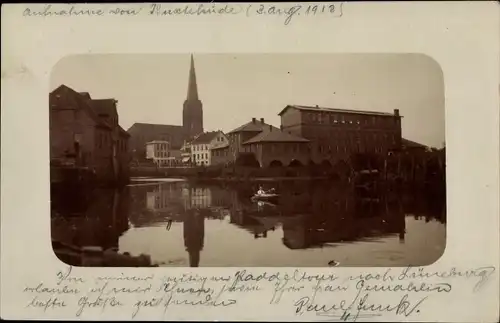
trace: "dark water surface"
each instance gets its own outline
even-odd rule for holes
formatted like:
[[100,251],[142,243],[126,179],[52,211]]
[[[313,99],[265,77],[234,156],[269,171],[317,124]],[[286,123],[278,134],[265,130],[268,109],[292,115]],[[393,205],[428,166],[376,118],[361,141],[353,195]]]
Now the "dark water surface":
[[134,257],[143,254],[150,256],[151,262],[160,266],[235,266],[239,267],[254,266],[265,267],[269,266],[318,267],[326,266],[333,260],[341,266],[399,266],[431,264],[441,256],[445,248],[446,218],[444,197],[438,197],[429,192],[422,194],[376,194],[323,182],[301,181],[267,182],[263,188],[275,188],[280,195],[278,199],[268,202],[253,202],[251,197],[258,188],[257,184],[232,185],[212,184],[198,184],[182,181],[138,181],[120,191],[102,189],[78,199],[59,196],[52,197],[52,240],[79,247],[90,246],[103,250],[114,249],[120,254],[127,253]]

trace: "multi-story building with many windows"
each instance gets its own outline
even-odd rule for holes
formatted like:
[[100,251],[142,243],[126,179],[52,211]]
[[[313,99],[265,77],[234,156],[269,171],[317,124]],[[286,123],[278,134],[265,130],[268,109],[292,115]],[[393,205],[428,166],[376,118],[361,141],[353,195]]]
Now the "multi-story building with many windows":
[[293,105],[288,105],[278,114],[281,118],[281,129],[286,132],[309,140],[309,156],[311,161],[315,163],[334,163],[339,160],[345,160],[354,153],[372,153],[385,154],[389,151],[401,145],[401,117],[397,108],[393,113],[337,109],[330,108]]

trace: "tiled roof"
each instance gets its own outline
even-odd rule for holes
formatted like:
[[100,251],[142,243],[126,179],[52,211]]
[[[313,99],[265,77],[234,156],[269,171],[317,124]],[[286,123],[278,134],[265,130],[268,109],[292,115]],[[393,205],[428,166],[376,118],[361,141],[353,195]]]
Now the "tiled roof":
[[228,133],[248,132],[258,132],[262,131],[271,126],[274,130],[279,130],[279,129],[266,123],[259,120],[255,120],[254,122],[253,120],[235,129]]
[[79,92],[79,94],[88,100],[92,99],[91,98],[90,94],[87,92]]
[[160,140],[152,140],[154,141],[150,141],[145,144],[163,143],[168,143],[168,141]]
[[[159,139],[166,135],[170,137],[171,141],[170,144],[172,149],[177,149],[183,147],[183,141],[185,137],[183,127],[179,125],[166,125],[162,124],[140,123],[134,123],[127,131],[131,136],[133,138],[138,138],[145,137],[150,138],[147,140],[155,139]],[[141,147],[145,142],[145,141],[140,143]],[[136,141],[135,146],[138,142],[140,141]]]
[[410,140],[403,138],[402,138],[401,142],[402,146],[408,147],[411,148],[428,148],[427,146]]
[[149,130],[160,133],[164,132],[168,133],[169,132],[182,130],[182,126],[178,125],[167,125],[161,124],[141,123],[135,123],[126,131],[130,131],[132,128],[140,130]]
[[211,132],[206,132],[201,134],[195,138],[192,142],[192,144],[207,144],[209,143],[217,136],[219,132],[217,131],[213,131]]
[[109,129],[113,129],[110,125],[97,115],[93,108],[89,104],[87,99],[79,93],[74,90],[63,84],[51,92],[48,96],[55,96],[61,92],[66,92],[70,94],[75,100],[77,104],[81,109],[85,110],[92,119],[99,125]]
[[98,115],[117,116],[116,102],[118,102],[116,100],[112,99],[93,99],[90,101],[93,108],[96,112]]
[[[106,120],[100,117],[101,113],[102,114],[110,116],[113,115],[117,116],[116,104],[116,100],[112,99],[101,99],[93,100],[88,92],[78,92],[67,86],[63,84],[56,89],[51,92],[50,95],[55,95],[60,92],[64,92],[68,93],[75,99],[77,103],[80,108],[85,110],[94,121],[99,125],[108,129],[113,129],[113,126],[109,124]],[[118,133],[123,136],[130,137],[130,136],[122,127],[118,125]]]
[[357,110],[341,109],[337,109],[324,107],[314,106],[292,105],[287,105],[278,115],[282,115],[286,110],[290,108],[294,108],[300,110],[313,111],[317,111],[334,112],[352,114],[372,115],[385,116],[394,116],[394,114],[386,112],[368,111]]
[[229,146],[229,144],[225,144],[220,146],[214,147],[213,146],[212,150],[225,149],[227,149]]
[[279,129],[274,130],[265,130],[257,135],[253,137],[244,143],[243,144],[257,143],[262,142],[274,142],[287,143],[285,142],[292,143],[301,143],[301,142],[305,143],[310,141],[306,139],[295,135],[290,134]]

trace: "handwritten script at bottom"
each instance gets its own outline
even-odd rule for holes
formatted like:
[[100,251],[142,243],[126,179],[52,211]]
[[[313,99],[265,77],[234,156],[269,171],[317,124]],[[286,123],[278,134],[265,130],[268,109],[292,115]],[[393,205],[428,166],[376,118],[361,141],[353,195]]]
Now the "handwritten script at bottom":
[[[206,276],[196,272],[168,276],[168,270],[152,269],[145,276],[121,274],[116,275],[90,276],[77,275],[80,268],[69,267],[60,271],[50,280],[28,284],[22,287],[22,292],[26,297],[25,310],[44,313],[70,310],[74,317],[83,319],[89,316],[109,312],[129,318],[143,318],[152,316],[158,319],[165,318],[168,312],[179,310],[185,311],[190,308],[209,307],[215,310],[222,310],[229,307],[256,308],[279,306],[280,310],[288,308],[290,315],[298,316],[312,315],[335,321],[356,321],[381,316],[395,316],[403,319],[416,317],[425,310],[426,303],[442,299],[454,291],[454,285],[467,285],[471,293],[480,293],[491,279],[496,267],[487,266],[478,268],[463,269],[453,268],[439,272],[410,267],[399,269],[390,268],[385,270],[364,272],[353,269],[338,268],[315,272],[296,269],[270,272],[243,270],[216,276]],[[252,293],[256,297],[249,298]]]

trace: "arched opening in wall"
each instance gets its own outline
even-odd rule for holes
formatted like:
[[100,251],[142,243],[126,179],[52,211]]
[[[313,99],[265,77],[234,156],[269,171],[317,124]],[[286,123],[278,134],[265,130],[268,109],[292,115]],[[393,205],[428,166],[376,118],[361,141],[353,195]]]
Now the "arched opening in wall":
[[281,161],[277,160],[273,160],[269,165],[269,167],[274,168],[282,167],[283,165]]
[[298,160],[295,159],[291,161],[289,165],[289,167],[295,168],[297,167],[301,167],[304,165]]

